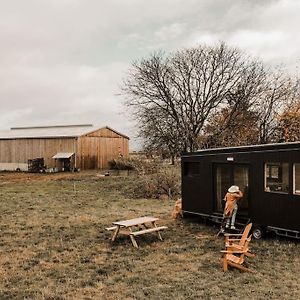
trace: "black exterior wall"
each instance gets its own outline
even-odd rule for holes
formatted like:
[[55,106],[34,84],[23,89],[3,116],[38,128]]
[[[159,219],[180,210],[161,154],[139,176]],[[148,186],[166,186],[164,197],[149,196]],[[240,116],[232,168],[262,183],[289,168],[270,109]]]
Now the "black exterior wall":
[[[247,217],[255,224],[267,227],[271,226],[289,230],[300,231],[300,195],[296,195],[293,188],[294,182],[293,175],[294,163],[300,163],[300,143],[284,143],[282,144],[274,144],[216,149],[204,150],[192,153],[183,154],[181,159],[182,167],[182,199],[183,211],[203,215],[214,215],[216,212],[215,199],[215,189],[214,170],[215,166],[223,164],[229,166],[244,165],[249,167],[249,188],[248,213]],[[272,192],[265,191],[265,164],[270,162],[275,163],[279,162],[284,163],[288,163],[288,172],[289,188],[288,193]]]

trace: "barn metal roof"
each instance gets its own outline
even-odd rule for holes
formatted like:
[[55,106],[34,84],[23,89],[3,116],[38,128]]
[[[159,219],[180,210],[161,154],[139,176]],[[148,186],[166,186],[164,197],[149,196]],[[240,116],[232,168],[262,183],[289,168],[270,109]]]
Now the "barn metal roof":
[[103,128],[107,128],[124,137],[129,139],[128,137],[106,126],[99,128],[93,126],[89,124],[82,125],[73,125],[53,126],[41,127],[43,126],[35,127],[15,127],[10,130],[4,130],[0,131],[0,139],[11,139],[32,138],[49,138],[72,137],[78,137],[95,131]]

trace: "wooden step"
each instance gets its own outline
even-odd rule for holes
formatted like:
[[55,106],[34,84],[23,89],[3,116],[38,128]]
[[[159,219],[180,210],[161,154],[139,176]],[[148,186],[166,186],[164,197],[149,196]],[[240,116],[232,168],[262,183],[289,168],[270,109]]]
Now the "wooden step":
[[138,231],[131,232],[130,235],[136,236],[141,235],[147,233],[155,232],[158,231],[163,230],[169,228],[165,226],[161,226],[159,227],[155,227],[142,230]]

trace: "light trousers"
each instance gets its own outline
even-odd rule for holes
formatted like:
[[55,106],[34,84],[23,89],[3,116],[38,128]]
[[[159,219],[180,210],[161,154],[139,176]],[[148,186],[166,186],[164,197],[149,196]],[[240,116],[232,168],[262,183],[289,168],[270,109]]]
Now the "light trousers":
[[232,226],[234,226],[236,218],[236,215],[238,210],[238,206],[239,205],[235,204],[231,218],[228,218],[226,224],[227,227],[231,225]]

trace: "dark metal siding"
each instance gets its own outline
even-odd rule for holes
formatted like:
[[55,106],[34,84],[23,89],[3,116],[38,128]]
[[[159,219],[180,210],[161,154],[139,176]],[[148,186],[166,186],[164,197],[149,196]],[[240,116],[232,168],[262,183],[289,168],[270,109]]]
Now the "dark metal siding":
[[213,211],[213,202],[204,198],[212,193],[212,172],[210,164],[204,164],[198,161],[199,164],[201,165],[199,175],[188,175],[183,173],[185,169],[183,166],[182,183],[182,191],[183,199],[189,199],[189,201],[183,201],[183,209],[186,211],[195,212],[199,212],[207,214],[211,214]]
[[[214,163],[244,163],[249,164],[250,168],[250,178],[249,185],[250,189],[249,202],[249,216],[253,222],[261,225],[279,227],[292,230],[300,230],[300,195],[293,195],[293,184],[292,180],[293,174],[293,163],[300,163],[300,143],[297,148],[295,144],[289,145],[282,145],[278,144],[278,147],[273,146],[247,148],[247,151],[240,151],[240,148],[236,151],[224,149],[221,151],[206,151],[200,155],[201,152],[182,156],[182,186],[183,210],[196,213],[209,214],[213,214],[213,202],[214,192],[212,167]],[[283,194],[264,191],[264,164],[267,162],[285,162],[289,163],[289,194]],[[184,172],[185,166],[185,162],[199,162],[201,165],[200,172],[195,176],[189,176]],[[234,161],[232,162],[227,161],[227,157],[233,157]]]

